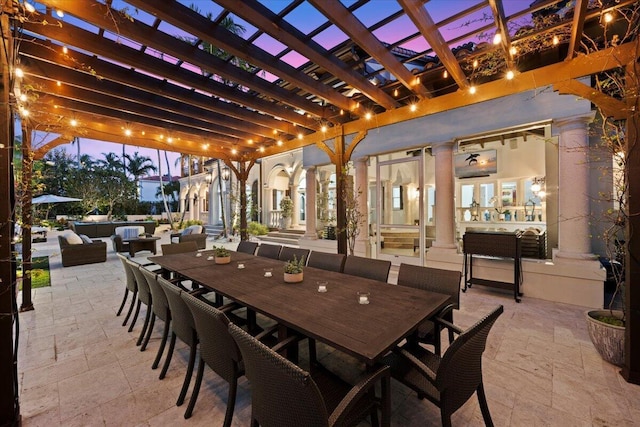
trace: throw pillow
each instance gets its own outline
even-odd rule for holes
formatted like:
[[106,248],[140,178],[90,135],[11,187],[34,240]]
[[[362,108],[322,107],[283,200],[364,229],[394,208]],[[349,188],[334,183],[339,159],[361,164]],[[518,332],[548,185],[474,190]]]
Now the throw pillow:
[[83,244],[83,241],[81,237],[72,231],[69,231],[64,234],[64,236],[68,244],[72,245],[76,245]]
[[139,229],[136,227],[126,227],[124,231],[123,239],[130,239],[137,238],[139,235]]
[[92,244],[93,242],[87,235],[81,234],[79,236],[82,240],[84,244]]
[[191,229],[191,233],[189,234],[198,234],[202,233],[202,226],[200,225],[193,225],[189,227]]
[[192,232],[192,231],[191,227],[188,227],[184,229],[183,230],[181,234],[182,236],[186,236],[191,234]]

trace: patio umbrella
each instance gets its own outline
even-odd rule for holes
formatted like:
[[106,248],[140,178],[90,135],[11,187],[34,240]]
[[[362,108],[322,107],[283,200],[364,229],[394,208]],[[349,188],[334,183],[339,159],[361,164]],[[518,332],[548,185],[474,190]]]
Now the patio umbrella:
[[60,203],[81,201],[83,199],[61,196],[48,194],[44,194],[33,199],[31,203],[34,204],[47,204],[45,219],[47,218],[52,204],[56,203]]

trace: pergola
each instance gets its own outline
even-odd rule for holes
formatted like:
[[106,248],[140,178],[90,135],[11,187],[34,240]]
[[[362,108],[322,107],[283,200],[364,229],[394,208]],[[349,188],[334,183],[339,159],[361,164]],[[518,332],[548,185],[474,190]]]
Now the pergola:
[[[188,0],[42,0],[35,2],[4,0],[2,4],[3,53],[2,58],[2,140],[12,141],[12,113],[21,115],[24,152],[38,159],[54,147],[81,137],[222,159],[243,183],[255,161],[262,157],[313,144],[323,149],[340,172],[367,130],[551,85],[558,91],[591,100],[606,116],[627,120],[628,165],[640,165],[640,156],[632,148],[638,141],[637,99],[615,99],[577,80],[618,67],[632,75],[640,54],[637,39],[595,48],[606,20],[620,21],[622,12],[640,3],[628,0],[604,1],[576,0],[573,9],[566,0],[537,0],[513,10],[514,1],[472,0],[461,2],[402,0],[396,2],[304,0],[271,1],[245,0],[198,1],[192,9]],[[627,318],[627,361],[622,373],[628,381],[640,383],[640,292],[634,288],[640,262],[629,254],[626,292]],[[5,203],[1,212],[0,260],[10,259],[11,203]],[[11,200],[10,156],[5,144],[0,151],[0,200]],[[8,340],[11,335],[10,319],[2,317],[0,365],[8,366]],[[49,132],[56,137],[39,146],[31,146],[31,131]],[[8,262],[0,265],[3,289],[12,283]],[[629,168],[631,202],[639,173]],[[2,312],[10,312],[8,292],[0,292]],[[638,237],[629,239],[629,253],[640,253]],[[338,229],[344,221],[344,205],[338,201]],[[230,22],[244,26],[246,32],[229,31]],[[640,221],[631,215],[630,228]],[[356,134],[348,145],[344,136]],[[631,203],[630,212],[640,210]]]

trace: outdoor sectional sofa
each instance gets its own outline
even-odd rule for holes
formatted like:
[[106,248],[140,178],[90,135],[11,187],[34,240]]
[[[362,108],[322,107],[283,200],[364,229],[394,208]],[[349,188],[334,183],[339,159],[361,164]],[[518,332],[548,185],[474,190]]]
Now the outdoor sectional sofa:
[[109,237],[115,234],[116,227],[129,226],[144,226],[144,232],[151,235],[154,233],[156,225],[155,221],[106,221],[104,222],[70,222],[70,228],[78,234],[83,234],[91,238],[104,237]]

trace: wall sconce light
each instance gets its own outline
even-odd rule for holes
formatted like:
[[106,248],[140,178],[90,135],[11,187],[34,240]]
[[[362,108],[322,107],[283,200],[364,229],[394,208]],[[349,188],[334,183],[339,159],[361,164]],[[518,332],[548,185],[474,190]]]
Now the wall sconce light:
[[221,175],[223,180],[225,181],[229,181],[230,177],[230,169],[226,166],[222,168]]
[[531,189],[532,193],[537,197],[540,198],[544,198],[546,194],[546,193],[543,188],[543,187],[545,183],[545,177],[540,178],[534,177],[532,182]]

